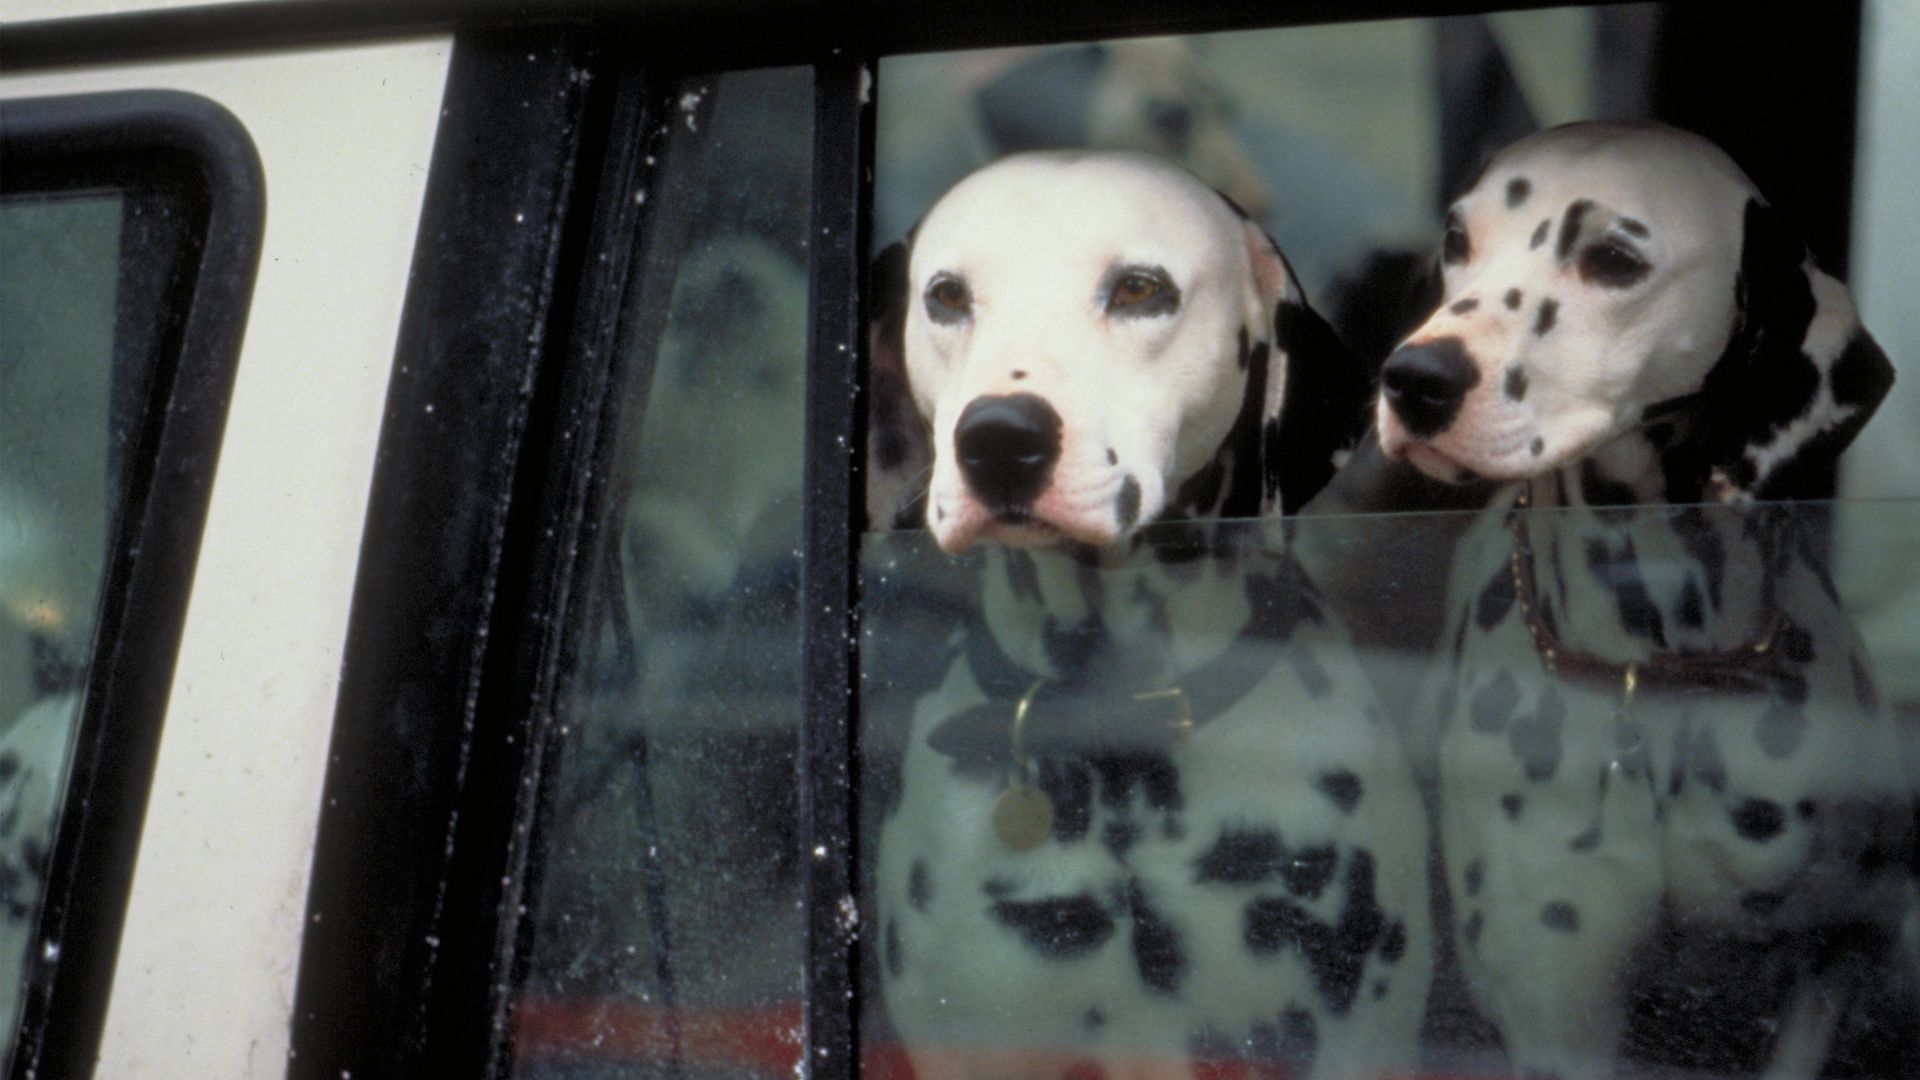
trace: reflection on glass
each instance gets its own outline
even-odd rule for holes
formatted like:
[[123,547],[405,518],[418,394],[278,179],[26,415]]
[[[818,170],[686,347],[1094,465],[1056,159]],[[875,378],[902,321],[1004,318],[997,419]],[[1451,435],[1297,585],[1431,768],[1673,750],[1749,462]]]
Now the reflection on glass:
[[0,203],[0,1020],[9,1043],[15,1027],[27,948],[33,937],[95,623],[111,507],[110,438],[122,201],[118,196],[16,198]]
[[[866,835],[878,839],[865,873],[868,1060],[906,1059],[921,1076],[1272,1075],[1903,1076],[1920,1048],[1920,899],[1915,883],[1920,734],[1880,689],[1879,659],[1909,644],[1861,636],[1839,598],[1860,587],[1824,540],[1835,527],[1891,542],[1920,528],[1920,502],[1493,511],[1462,536],[1463,514],[1393,515],[1154,527],[1135,553],[1092,565],[1055,552],[984,550],[949,559],[919,532],[867,537],[864,730]],[[1444,606],[1399,567],[1438,560],[1453,572]]]
[[516,1076],[567,1077],[787,1070],[797,1043],[801,935],[793,755],[800,715],[798,592],[811,71],[786,69],[690,79],[674,93],[675,112],[642,197],[652,209],[622,330],[625,365],[617,449],[590,568],[589,637],[561,708],[567,743],[543,829],[533,951],[516,1013]]
[[1577,119],[1644,117],[1648,92],[1646,64],[1657,24],[1654,6],[1630,4],[1429,20],[1401,20],[887,58],[883,64],[878,109],[875,237],[883,243],[902,237],[941,193],[970,171],[1000,156],[1028,149],[1079,147],[1140,150],[1173,160],[1233,199],[1269,229],[1323,309],[1340,314],[1329,287],[1361,294],[1369,275],[1402,286],[1400,260],[1427,257],[1443,205],[1469,183],[1488,152],[1529,131]]

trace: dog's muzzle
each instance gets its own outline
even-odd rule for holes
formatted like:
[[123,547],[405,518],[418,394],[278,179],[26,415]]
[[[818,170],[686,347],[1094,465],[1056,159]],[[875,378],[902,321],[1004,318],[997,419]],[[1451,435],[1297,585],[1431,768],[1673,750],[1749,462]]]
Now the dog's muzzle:
[[977,397],[965,407],[955,427],[954,441],[961,472],[976,497],[994,514],[1021,513],[1045,490],[1061,451],[1062,420],[1049,403],[1035,394]]
[[1412,437],[1426,439],[1445,429],[1459,413],[1468,392],[1479,382],[1480,374],[1458,338],[1446,337],[1404,345],[1389,356],[1382,370],[1382,392],[1389,405]]

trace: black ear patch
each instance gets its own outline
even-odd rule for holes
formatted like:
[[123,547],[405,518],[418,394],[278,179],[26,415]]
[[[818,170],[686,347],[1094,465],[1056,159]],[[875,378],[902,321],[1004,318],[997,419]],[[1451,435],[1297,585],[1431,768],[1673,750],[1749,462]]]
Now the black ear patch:
[[[1781,212],[1757,199],[1750,199],[1745,210],[1741,263],[1736,280],[1736,321],[1727,349],[1703,381],[1707,465],[1717,471],[1721,483],[1761,499],[1830,497],[1837,457],[1860,431],[1892,384],[1894,370],[1865,329],[1856,327],[1843,351],[1825,364],[1802,349],[1816,312],[1807,248]],[[1811,418],[1815,427],[1797,446],[1773,446],[1789,425]],[[1766,475],[1760,475],[1747,449],[1767,446],[1777,462]],[[1830,389],[1837,411],[1826,411],[1820,400],[1823,384]]]
[[904,359],[904,332],[907,312],[909,243],[897,242],[882,250],[869,267],[868,373],[867,436],[868,443],[867,518],[869,529],[914,527],[923,524],[925,493],[923,470],[931,462],[930,439],[926,424],[913,404]]
[[1373,385],[1364,366],[1353,357],[1329,325],[1303,303],[1281,301],[1275,311],[1276,347],[1286,355],[1285,394],[1278,424],[1269,424],[1263,443],[1264,472],[1269,486],[1278,483],[1283,512],[1293,514],[1324,487],[1335,471],[1334,454],[1352,448],[1370,427]]

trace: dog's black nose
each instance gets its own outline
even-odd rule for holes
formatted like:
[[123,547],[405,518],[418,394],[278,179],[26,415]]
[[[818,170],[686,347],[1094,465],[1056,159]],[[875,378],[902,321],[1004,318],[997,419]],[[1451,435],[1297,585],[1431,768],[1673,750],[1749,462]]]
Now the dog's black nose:
[[1049,403],[1038,395],[1023,393],[1005,396],[981,396],[968,403],[956,424],[954,442],[962,472],[976,495],[994,511],[1023,507],[1031,502],[1043,488],[1060,453],[1061,419]]
[[1391,407],[1411,434],[1419,438],[1426,438],[1444,429],[1459,412],[1467,392],[1479,382],[1479,372],[1460,340],[1452,337],[1444,337],[1421,343],[1404,345],[1389,355],[1382,370],[1382,390]]

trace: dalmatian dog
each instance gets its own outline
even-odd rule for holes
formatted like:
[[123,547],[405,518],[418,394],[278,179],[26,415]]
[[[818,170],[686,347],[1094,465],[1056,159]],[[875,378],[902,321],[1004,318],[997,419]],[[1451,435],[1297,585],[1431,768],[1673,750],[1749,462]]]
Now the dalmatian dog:
[[[919,677],[885,661],[868,666],[869,760],[896,760],[895,773],[865,789],[881,807],[869,934],[888,1023],[921,1077],[1180,1076],[1220,1066],[1305,1077],[1364,1076],[1413,1066],[1432,962],[1424,817],[1398,737],[1378,711],[1343,631],[1273,532],[1219,518],[1275,515],[1311,495],[1365,424],[1369,387],[1305,300],[1278,249],[1225,199],[1171,165],[1145,155],[1068,152],[1013,156],[969,176],[936,204],[906,244],[880,261],[872,361],[870,506],[881,521],[926,525],[950,561],[921,544],[871,569],[866,632],[875,657],[889,646],[918,658]],[[904,579],[919,589],[905,602],[887,596]],[[952,626],[925,629],[936,610],[953,611]],[[950,588],[930,587],[944,563]]]
[[1918,1015],[1912,1001],[1875,1014],[1873,995],[1910,982],[1912,941],[1914,792],[1896,725],[1881,708],[1870,667],[1827,573],[1818,509],[1766,501],[1807,494],[1873,412],[1893,380],[1889,362],[1860,324],[1845,287],[1820,270],[1731,159],[1700,137],[1658,126],[1579,124],[1536,134],[1500,153],[1446,217],[1441,305],[1384,364],[1376,424],[1382,451],[1440,479],[1509,482],[1455,558],[1450,609],[1418,755],[1437,773],[1439,838],[1454,949],[1475,1002],[1497,1028],[1518,1075],[1607,1077],[1624,1067],[1700,1068],[1713,1075],[1893,1075],[1899,1055],[1873,1017]]

